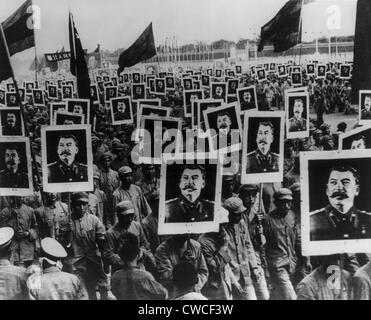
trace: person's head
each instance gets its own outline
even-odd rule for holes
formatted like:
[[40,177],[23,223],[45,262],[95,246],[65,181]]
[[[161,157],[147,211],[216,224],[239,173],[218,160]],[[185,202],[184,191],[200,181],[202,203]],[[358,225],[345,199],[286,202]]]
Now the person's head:
[[88,212],[89,197],[87,193],[83,192],[79,192],[77,193],[73,193],[71,197],[71,204],[74,215],[78,218],[80,218]]
[[366,149],[366,137],[362,135],[357,135],[359,136],[354,137],[352,142],[351,145],[351,149]]
[[180,177],[179,186],[181,193],[189,202],[193,203],[198,200],[200,196],[202,191],[205,187],[206,183],[205,176],[205,172],[203,167],[198,165],[186,165],[184,168]]
[[366,95],[365,98],[364,103],[364,107],[366,111],[370,111],[371,107],[371,97],[370,95]]
[[359,195],[360,189],[360,176],[357,170],[353,167],[346,165],[342,166],[331,167],[327,184],[326,193],[327,196],[331,205],[339,211],[346,213],[353,205],[355,197]]
[[11,255],[11,245],[14,234],[14,232],[13,228],[7,227],[4,227],[0,228],[0,259],[9,259]]
[[244,206],[245,206],[249,211],[255,203],[257,198],[258,190],[258,186],[256,185],[242,185],[239,190],[239,197],[242,201]]
[[16,99],[15,95],[10,95],[9,100],[11,104],[15,104],[16,103]]
[[247,103],[250,103],[251,101],[251,97],[252,99],[250,91],[245,91],[243,94],[243,101]]
[[112,157],[110,153],[105,153],[101,155],[100,159],[100,163],[102,168],[107,171],[108,170],[109,170],[112,160]]
[[121,228],[126,229],[128,229],[134,219],[134,213],[135,215],[134,207],[133,203],[130,201],[122,201],[116,206],[116,210],[118,222]]
[[175,287],[178,292],[191,292],[195,290],[195,287],[198,282],[198,274],[197,270],[195,266],[189,262],[179,262],[173,269],[172,273],[173,277],[173,282]]
[[135,92],[137,95],[141,95],[142,93],[142,87],[140,86],[136,86]]
[[159,89],[162,89],[163,87],[163,82],[162,81],[158,81],[158,83],[157,84]]
[[246,207],[245,208],[241,199],[236,197],[231,197],[227,199],[226,199],[223,204],[223,208],[227,210],[229,214],[229,223],[232,224],[237,224],[241,221],[242,217],[242,214],[247,210]]
[[221,86],[216,86],[215,92],[216,96],[221,97],[223,94],[223,87]]
[[285,215],[290,211],[292,204],[293,197],[292,195],[292,191],[289,189],[285,188],[281,188],[274,193],[274,203],[277,208],[277,210],[280,214]]
[[127,265],[134,262],[135,263],[140,253],[140,245],[138,237],[135,234],[128,232],[121,238],[122,242],[121,246],[118,253],[122,261]]
[[73,113],[82,114],[83,114],[83,109],[81,105],[77,104],[75,105],[74,105],[73,109]]
[[299,98],[300,99],[295,99],[293,108],[294,116],[296,119],[301,120],[304,109],[303,102],[303,100]]
[[217,127],[219,132],[225,134],[229,134],[231,130],[232,121],[230,115],[227,113],[222,113],[217,116]]
[[15,113],[8,113],[7,116],[7,124],[12,127],[14,127],[16,123],[16,118],[17,120]]
[[67,134],[59,137],[58,141],[57,152],[60,160],[64,163],[68,165],[70,165],[74,162],[75,158],[79,151],[77,138],[73,135],[71,134]]
[[340,122],[337,126],[337,131],[345,133],[344,132],[346,131],[347,125],[345,122]]
[[256,140],[258,148],[262,154],[266,154],[270,151],[270,147],[273,142],[274,138],[274,128],[272,123],[270,122],[260,122],[258,128],[257,136]]
[[334,138],[333,137],[329,135],[324,135],[321,140],[321,144],[323,148],[323,150],[328,150],[326,151],[334,150],[335,146]]
[[131,168],[127,166],[122,166],[118,171],[119,178],[121,182],[122,187],[125,188],[129,188],[132,183],[133,175],[132,169]]
[[[71,92],[70,88],[68,87],[67,87],[64,89],[65,95],[69,96]],[[90,89],[93,91],[92,94],[93,96],[94,92],[94,89]]]
[[5,150],[5,162],[7,169],[13,171],[17,171],[18,167],[20,163],[20,159],[19,154],[17,149],[12,147],[7,147]]
[[47,238],[43,238],[40,242],[41,250],[41,256],[43,259],[43,264],[44,268],[46,268],[50,266],[56,266],[61,268],[62,266],[60,261],[65,258],[67,257],[67,252],[59,242],[53,238],[49,237],[45,237]]
[[44,198],[47,204],[50,205],[54,205],[56,203],[57,199],[57,194],[55,193],[49,193],[45,192],[44,194]]
[[41,95],[40,91],[36,91],[35,93],[35,97],[37,100],[41,100]]
[[144,177],[147,179],[151,179],[156,176],[156,170],[155,166],[150,164],[151,165],[143,165],[142,169]]

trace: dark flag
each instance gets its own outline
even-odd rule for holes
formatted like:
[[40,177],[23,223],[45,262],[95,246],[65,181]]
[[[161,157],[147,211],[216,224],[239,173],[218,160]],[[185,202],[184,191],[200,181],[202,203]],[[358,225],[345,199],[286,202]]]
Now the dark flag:
[[119,65],[118,74],[120,75],[124,68],[133,66],[140,62],[151,58],[156,55],[156,50],[152,26],[152,22],[140,36],[131,46],[131,47],[126,50],[120,55],[119,60]]
[[371,90],[371,2],[368,0],[358,0],[357,6],[356,23],[354,46],[354,62],[353,69],[352,92],[353,93],[352,102],[357,104],[359,99],[359,90]]
[[96,50],[95,48],[94,53],[99,53],[100,51],[100,44],[98,44]]
[[3,30],[1,24],[0,26],[0,82],[4,80],[6,80],[13,76],[11,75],[13,74],[6,43]]
[[2,24],[5,36],[9,51],[9,55],[12,56],[17,53],[23,51],[27,49],[35,46],[35,42],[34,29],[32,23],[32,0],[27,0],[23,5],[6,20]]
[[72,13],[70,13],[69,20],[69,38],[71,54],[70,65],[70,70],[73,75],[77,78],[77,86],[79,98],[84,99],[90,99],[90,81],[87,63],[85,57],[85,53],[82,46],[80,38],[75,26],[73,19]]
[[315,0],[289,0],[281,9],[276,16],[261,28],[261,37],[258,49],[259,52],[263,50],[266,43],[272,43],[274,47],[274,52],[283,52],[300,43],[301,39],[301,12],[303,4],[307,4]]

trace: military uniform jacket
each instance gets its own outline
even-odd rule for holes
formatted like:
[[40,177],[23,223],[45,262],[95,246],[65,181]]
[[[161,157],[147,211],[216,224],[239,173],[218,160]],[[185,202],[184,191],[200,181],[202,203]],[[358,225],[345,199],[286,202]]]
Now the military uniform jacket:
[[22,267],[14,266],[6,259],[0,259],[0,300],[27,300],[27,287],[26,282],[27,278],[26,269]]
[[247,162],[246,173],[255,173],[274,172],[278,172],[279,170],[279,156],[276,154],[272,152],[268,152],[266,156],[264,156],[258,149],[248,154],[247,155]]
[[29,183],[27,174],[18,171],[14,173],[13,173],[8,170],[5,169],[0,171],[0,188],[29,188]]
[[305,119],[298,120],[294,117],[290,119],[289,120],[289,132],[307,131],[307,120]]
[[340,213],[330,205],[329,206],[311,213],[310,220],[310,240],[313,241],[336,240],[359,239],[371,238],[371,214],[353,207],[345,214]]
[[88,169],[86,165],[80,163],[74,162],[69,166],[66,165],[60,161],[58,161],[48,165],[48,183],[59,183],[66,182],[64,183],[73,182],[88,182]]
[[366,111],[364,108],[361,112],[361,120],[370,120],[371,118],[371,109],[370,111]]
[[209,201],[207,200],[199,199],[196,203],[192,204],[182,196],[165,202],[165,223],[185,223],[196,222],[213,221],[214,217],[214,202]]

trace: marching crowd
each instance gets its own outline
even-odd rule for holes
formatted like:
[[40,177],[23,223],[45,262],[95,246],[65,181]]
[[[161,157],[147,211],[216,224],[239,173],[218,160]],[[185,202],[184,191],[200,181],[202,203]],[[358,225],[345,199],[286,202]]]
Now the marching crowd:
[[[303,86],[308,88],[311,108],[318,116],[310,120],[310,138],[285,140],[284,149],[284,180],[280,183],[265,183],[261,185],[244,185],[240,183],[240,175],[224,175],[222,186],[222,207],[219,233],[161,236],[158,231],[160,176],[159,165],[137,164],[131,154],[134,144],[131,138],[136,125],[113,126],[110,122],[110,111],[104,103],[95,106],[96,123],[92,137],[94,191],[56,194],[44,192],[35,177],[35,195],[28,197],[0,196],[0,284],[0,299],[65,300],[91,299],[154,300],[174,299],[179,300],[232,300],[305,299],[326,300],[349,299],[371,299],[371,256],[365,253],[311,257],[301,256],[300,172],[299,153],[305,151],[337,150],[339,136],[350,129],[345,122],[338,123],[336,130],[324,122],[323,115],[337,112],[354,113],[350,101],[351,87],[349,81],[339,80],[335,66],[327,78],[321,79],[306,75],[303,67]],[[249,73],[239,76],[239,87],[256,86],[259,111],[284,110],[284,91],[293,87],[289,78],[280,78],[275,74],[269,74],[265,81],[259,82]],[[48,101],[43,108],[27,104],[24,108],[25,124],[29,133],[34,156],[33,167],[41,173],[41,127],[50,123]],[[162,106],[172,107],[172,117],[182,117],[184,130],[191,127],[190,118],[184,117],[181,78],[176,76],[176,89],[160,97]],[[341,266],[340,287],[329,281],[329,266]],[[120,95],[130,95],[130,86],[123,86]],[[204,89],[206,99],[210,96],[210,90]],[[228,102],[237,101],[237,97],[230,96]],[[192,76],[205,72],[197,69]],[[155,94],[146,98],[159,98]]]

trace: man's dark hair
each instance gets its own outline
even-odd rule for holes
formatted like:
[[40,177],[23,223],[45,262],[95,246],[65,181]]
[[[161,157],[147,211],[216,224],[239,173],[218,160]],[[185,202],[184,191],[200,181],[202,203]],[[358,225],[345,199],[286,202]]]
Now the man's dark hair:
[[347,126],[348,125],[344,122],[341,122],[337,125],[337,129],[344,132],[346,130]]
[[138,237],[135,235],[131,233],[126,233],[122,238],[122,244],[120,249],[119,250],[119,255],[121,259],[125,262],[130,262],[134,260],[138,255],[140,251],[139,242]]
[[187,262],[179,262],[173,269],[173,280],[174,284],[177,288],[182,290],[191,288],[195,286],[198,282],[198,274],[196,269],[191,263]]
[[331,167],[331,168],[329,172],[329,177],[331,173],[331,172],[335,171],[342,172],[351,172],[353,175],[355,179],[356,184],[359,185],[360,183],[360,175],[358,171],[358,170],[353,167],[349,165],[337,165],[339,166],[335,166]]
[[371,100],[371,95],[367,95],[369,94],[365,95],[364,100],[365,102],[366,98],[370,98]]
[[225,116],[229,116],[227,117],[232,121],[231,115],[227,112],[223,112],[219,114],[218,113],[217,118]]
[[270,127],[272,131],[272,135],[274,135],[274,128],[273,124],[269,121],[264,121],[266,122],[261,122],[259,123],[258,128],[261,126],[268,126]]
[[297,101],[302,103],[303,107],[304,106],[304,102],[302,98],[295,98],[294,103],[294,105]]
[[202,174],[203,179],[205,180],[206,178],[206,173],[204,167],[200,165],[194,164],[186,164],[181,172],[180,178],[180,180],[183,174],[186,169],[193,170],[200,170]]
[[366,137],[364,135],[358,134],[360,135],[356,135],[352,140],[352,142],[356,141],[363,140],[363,141],[366,146]]
[[59,141],[63,138],[64,139],[73,139],[77,147],[79,146],[78,140],[75,135],[71,134],[62,134],[60,137],[59,135],[58,142],[59,145]]

